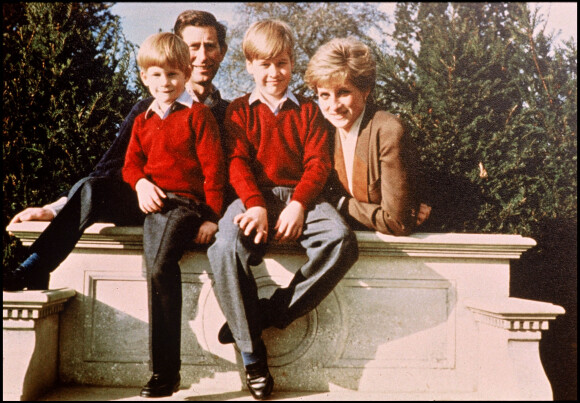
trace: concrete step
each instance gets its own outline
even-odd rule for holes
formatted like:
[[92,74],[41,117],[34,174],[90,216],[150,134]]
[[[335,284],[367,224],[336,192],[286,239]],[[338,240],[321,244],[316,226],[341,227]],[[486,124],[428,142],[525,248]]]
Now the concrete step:
[[[189,389],[181,389],[170,397],[150,399],[139,397],[140,388],[77,386],[58,386],[37,401],[255,401],[247,390],[232,391],[200,390],[193,386]],[[407,401],[412,400],[425,401],[425,394],[399,394],[393,395],[382,393],[374,393],[350,391],[315,392],[288,392],[275,390],[271,396],[270,400],[275,401],[386,401],[390,400]]]

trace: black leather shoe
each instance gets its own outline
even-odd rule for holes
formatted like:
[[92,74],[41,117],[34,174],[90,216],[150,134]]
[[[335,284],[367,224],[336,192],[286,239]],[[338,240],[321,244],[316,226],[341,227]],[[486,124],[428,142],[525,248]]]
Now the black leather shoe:
[[230,344],[235,342],[235,340],[227,322],[220,328],[220,329],[218,333],[218,341],[222,344]]
[[22,291],[25,287],[24,283],[24,279],[14,271],[8,270],[3,272],[3,279],[2,283],[3,287],[3,291]]
[[175,392],[179,391],[180,381],[180,374],[178,373],[172,375],[168,375],[156,373],[154,373],[149,381],[142,389],[140,393],[141,397],[151,398],[160,397],[171,396]]
[[48,289],[49,277],[49,273],[42,273],[34,272],[21,266],[20,266],[14,270],[3,273],[3,291],[21,291],[26,289],[29,290],[41,290]]
[[252,364],[246,366],[246,384],[254,399],[259,400],[266,400],[272,393],[274,384],[274,380],[269,371],[267,363],[263,363]]

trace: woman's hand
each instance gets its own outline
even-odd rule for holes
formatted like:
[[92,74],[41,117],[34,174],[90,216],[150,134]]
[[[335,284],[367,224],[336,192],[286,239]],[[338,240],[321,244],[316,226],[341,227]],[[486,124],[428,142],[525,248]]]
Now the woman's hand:
[[280,242],[295,241],[300,237],[302,233],[304,221],[305,210],[301,203],[297,201],[291,201],[280,214],[275,227],[276,233],[273,239]]
[[142,177],[136,184],[135,188],[137,193],[139,204],[140,209],[146,214],[160,211],[164,204],[162,199],[166,198],[166,195],[163,190],[148,180]]
[[428,204],[421,203],[420,206],[419,213],[418,211],[416,225],[419,226],[429,218],[431,210],[431,208]]
[[268,221],[266,208],[258,206],[251,207],[245,212],[237,215],[234,219],[234,223],[243,231],[245,236],[250,236],[253,231],[255,231],[254,243],[258,244],[262,242],[264,243],[267,241]]
[[218,229],[218,225],[216,223],[209,221],[204,221],[200,227],[197,235],[195,239],[194,238],[194,243],[201,244],[206,244],[210,243]]

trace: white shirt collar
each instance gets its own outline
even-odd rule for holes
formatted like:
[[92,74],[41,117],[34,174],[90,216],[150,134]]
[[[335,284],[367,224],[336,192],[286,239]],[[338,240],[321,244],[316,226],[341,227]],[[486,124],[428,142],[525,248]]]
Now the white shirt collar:
[[299,102],[295,95],[291,92],[289,88],[287,89],[285,94],[280,100],[278,104],[274,109],[267,103],[259,90],[255,88],[250,95],[249,99],[249,103],[251,106],[254,102],[259,101],[267,105],[276,116],[280,110],[283,104],[288,100],[292,101],[294,103],[298,106],[300,106]]
[[194,100],[190,94],[186,91],[183,92],[164,113],[160,107],[158,101],[155,99],[147,110],[145,115],[146,119],[150,117],[152,113],[156,113],[161,119],[165,119],[167,116],[178,108],[178,105],[182,105],[186,107],[191,108],[194,102]]

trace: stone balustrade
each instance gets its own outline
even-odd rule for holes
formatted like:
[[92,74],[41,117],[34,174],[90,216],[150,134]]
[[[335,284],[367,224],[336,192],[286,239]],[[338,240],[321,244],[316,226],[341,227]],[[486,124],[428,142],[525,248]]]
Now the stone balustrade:
[[58,379],[58,344],[59,314],[63,311],[68,300],[75,296],[75,290],[68,288],[51,290],[18,292],[3,292],[3,400],[20,400],[27,401],[34,400],[54,386]]
[[[375,392],[385,400],[551,400],[553,394],[541,363],[538,349],[542,331],[565,310],[549,303],[509,297],[510,262],[535,245],[534,240],[516,235],[417,233],[405,238],[357,231],[360,258],[331,294],[313,311],[296,321],[285,330],[267,329],[264,335],[277,391],[347,391]],[[147,293],[142,254],[142,232],[140,227],[116,227],[111,224],[96,224],[88,228],[75,250],[51,276],[50,289],[67,287],[77,292],[61,315],[59,348],[59,379],[63,383],[112,386],[141,386],[149,379]],[[244,389],[242,360],[234,345],[220,345],[216,334],[225,320],[212,291],[212,274],[204,248],[192,247],[181,259],[183,292],[182,339],[182,386],[227,392]],[[285,286],[306,257],[296,245],[272,246],[263,263],[253,268],[260,296],[269,296],[278,286]],[[39,222],[12,224],[8,229],[26,244],[32,243],[47,224]]]

